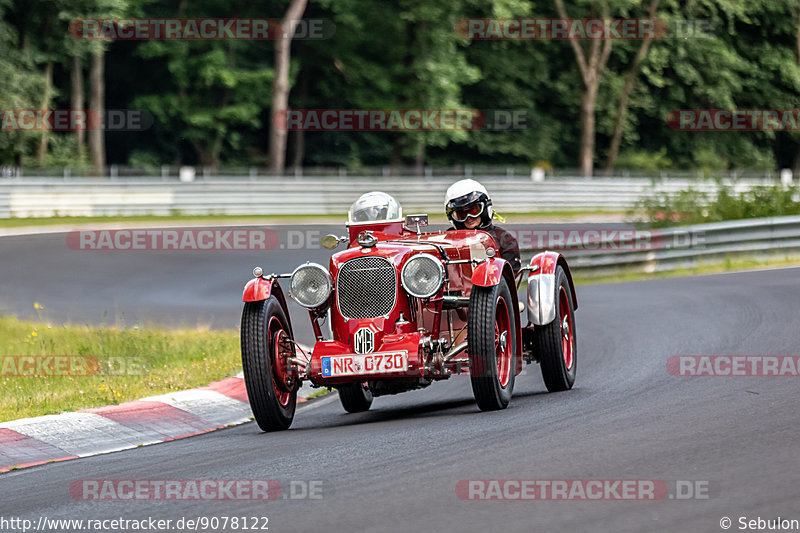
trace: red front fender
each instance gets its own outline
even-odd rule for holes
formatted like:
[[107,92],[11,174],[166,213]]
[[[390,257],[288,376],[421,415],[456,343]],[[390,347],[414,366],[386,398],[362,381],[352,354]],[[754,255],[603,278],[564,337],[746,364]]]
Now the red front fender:
[[493,257],[477,265],[472,274],[472,283],[474,286],[491,287],[499,284],[504,276],[512,297],[512,309],[516,316],[515,325],[516,344],[517,348],[515,374],[519,374],[522,370],[522,339],[521,328],[518,310],[518,296],[513,271],[510,264],[505,260],[501,258]]
[[504,267],[507,262],[503,259],[494,257],[496,258],[490,258],[478,264],[473,271],[472,278],[472,284],[484,287],[490,287],[499,284],[503,274]]
[[249,281],[244,288],[242,299],[243,302],[255,302],[265,300],[269,298],[272,292],[272,287],[273,281],[264,279],[259,277],[260,278],[255,278]]
[[287,318],[290,337],[293,337],[290,315],[287,303],[286,298],[281,287],[276,280],[272,280],[260,278],[254,278],[247,283],[243,292],[242,301],[246,303],[264,301],[274,296],[280,304]]

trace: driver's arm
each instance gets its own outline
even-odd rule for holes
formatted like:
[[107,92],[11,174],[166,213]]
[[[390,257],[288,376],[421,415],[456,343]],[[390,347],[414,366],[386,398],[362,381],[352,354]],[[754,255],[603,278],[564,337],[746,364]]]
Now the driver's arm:
[[509,262],[515,275],[521,270],[521,261],[518,243],[514,236],[511,233],[500,228],[494,227],[497,229],[496,240],[500,249],[500,254],[503,259]]

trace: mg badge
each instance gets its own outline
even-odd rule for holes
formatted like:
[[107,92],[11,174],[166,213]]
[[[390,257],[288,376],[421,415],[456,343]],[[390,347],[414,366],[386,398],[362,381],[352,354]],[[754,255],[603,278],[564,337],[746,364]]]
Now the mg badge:
[[356,331],[354,335],[354,348],[356,353],[361,354],[370,353],[374,351],[374,332],[369,328],[364,327]]

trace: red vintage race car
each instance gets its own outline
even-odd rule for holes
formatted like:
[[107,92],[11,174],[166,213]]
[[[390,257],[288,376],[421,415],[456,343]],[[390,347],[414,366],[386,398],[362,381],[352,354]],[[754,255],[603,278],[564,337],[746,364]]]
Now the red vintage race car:
[[[577,360],[574,312],[578,305],[567,261],[558,253],[546,251],[537,254],[515,276],[510,265],[498,255],[498,245],[491,234],[480,230],[421,231],[427,224],[427,215],[402,216],[402,209],[380,206],[371,215],[348,213],[348,237],[326,236],[322,246],[331,249],[346,241],[348,248],[332,255],[328,267],[313,263],[300,264],[292,273],[266,275],[259,266],[243,291],[244,306],[241,327],[241,350],[246,387],[255,420],[263,431],[286,430],[293,422],[299,386],[308,379],[313,385],[337,388],[342,407],[349,412],[366,411],[376,396],[414,390],[468,371],[474,396],[480,410],[499,410],[507,406],[523,362],[538,362],[548,391],[570,390],[575,380]],[[294,341],[285,293],[277,281],[289,277],[289,295],[309,312],[316,342],[309,352]],[[527,275],[527,303],[518,302],[518,287]],[[329,322],[329,339],[322,334],[325,321]]]

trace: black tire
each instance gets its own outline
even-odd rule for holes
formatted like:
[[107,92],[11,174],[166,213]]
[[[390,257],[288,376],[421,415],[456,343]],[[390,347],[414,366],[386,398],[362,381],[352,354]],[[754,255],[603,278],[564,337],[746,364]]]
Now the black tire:
[[343,408],[350,413],[354,413],[368,411],[373,401],[373,393],[363,384],[357,383],[340,386],[338,389],[339,398]]
[[[294,382],[291,393],[277,387],[274,377],[276,370],[276,338],[279,334],[276,327],[287,336],[291,337],[291,328],[284,312],[278,300],[273,296],[264,301],[245,303],[242,316],[241,329],[241,350],[245,384],[253,415],[259,427],[265,432],[285,430],[290,427],[296,410],[298,382]],[[294,355],[294,345],[290,351]]]
[[[504,278],[497,286],[491,287],[472,286],[468,317],[468,349],[470,365],[470,376],[474,396],[479,409],[484,411],[497,410],[506,408],[512,395],[515,378],[517,342],[516,336],[517,312],[513,305],[512,295]],[[507,320],[507,334],[505,338],[505,346],[510,349],[510,359],[505,359],[509,370],[503,373],[505,384],[501,383],[501,376],[498,367],[498,352],[500,343],[496,339],[495,327],[498,320],[498,305],[501,299],[505,304]]]
[[[575,381],[577,368],[577,339],[574,314],[574,303],[568,278],[563,268],[558,266],[555,273],[556,301],[555,319],[549,324],[542,326],[534,326],[534,344],[541,367],[542,377],[549,392],[557,392],[571,389]],[[571,342],[571,357],[565,357],[564,342],[567,333],[569,337],[567,344]],[[564,329],[564,316],[569,316],[568,329]],[[562,314],[565,302],[569,314]],[[571,360],[571,367],[567,367],[567,359]]]

